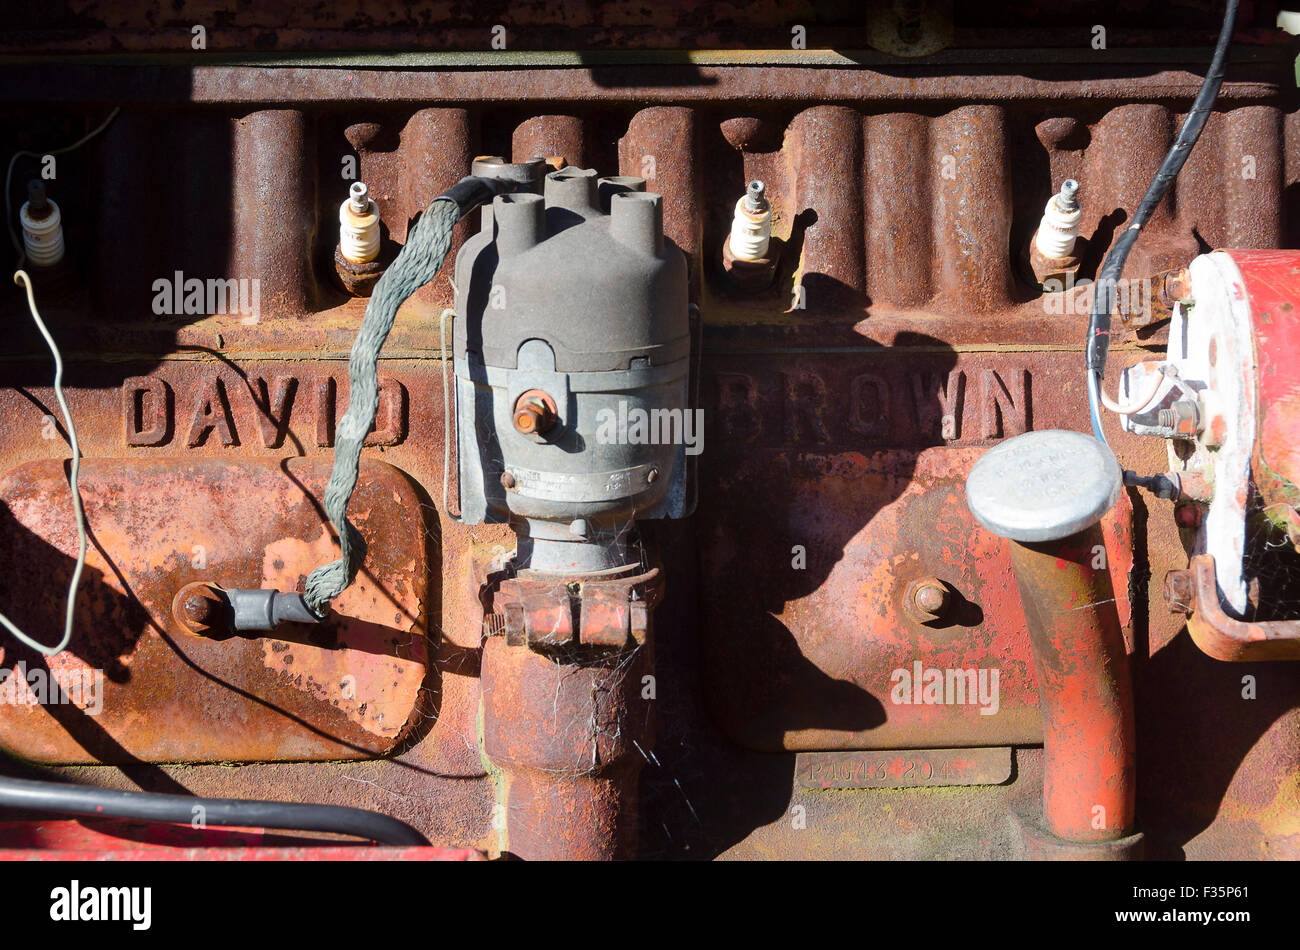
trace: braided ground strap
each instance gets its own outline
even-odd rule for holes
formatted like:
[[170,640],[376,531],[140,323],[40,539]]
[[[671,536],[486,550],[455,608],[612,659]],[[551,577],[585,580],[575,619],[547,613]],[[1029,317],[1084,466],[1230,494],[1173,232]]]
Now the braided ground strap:
[[357,530],[346,520],[347,506],[356,486],[362,446],[375,421],[378,405],[377,359],[401,304],[437,274],[450,248],[453,230],[462,212],[456,201],[441,197],[433,201],[408,236],[407,243],[376,284],[351,351],[349,364],[350,390],[348,407],[337,429],[333,470],[324,495],[324,508],[340,538],[341,558],[315,569],[306,580],[304,599],[311,611],[324,618],[330,602],[351,584],[365,558],[365,545]]

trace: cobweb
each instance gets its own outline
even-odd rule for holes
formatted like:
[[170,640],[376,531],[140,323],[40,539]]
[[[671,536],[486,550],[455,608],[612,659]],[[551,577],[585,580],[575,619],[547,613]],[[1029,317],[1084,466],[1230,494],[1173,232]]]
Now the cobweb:
[[1247,621],[1290,620],[1300,618],[1300,556],[1282,528],[1265,516],[1260,502],[1256,497],[1248,514],[1243,565],[1243,575],[1247,582],[1247,605],[1242,618]]

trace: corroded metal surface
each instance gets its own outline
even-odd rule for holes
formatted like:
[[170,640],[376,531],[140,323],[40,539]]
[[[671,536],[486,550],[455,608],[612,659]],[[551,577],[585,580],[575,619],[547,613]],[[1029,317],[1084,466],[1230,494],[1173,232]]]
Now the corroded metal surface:
[[1008,541],[1033,652],[1043,714],[1045,766],[1043,815],[1047,829],[1059,839],[1084,843],[1111,841],[1131,834],[1135,823],[1136,745],[1132,681],[1109,569],[1096,555],[1104,540],[1100,528],[1095,526],[1059,541],[1024,544]]
[[1218,660],[1233,662],[1252,662],[1300,659],[1300,620],[1245,621],[1229,616],[1220,603],[1213,556],[1202,554],[1192,557],[1188,570],[1172,571],[1166,575],[1164,591],[1171,610],[1188,615],[1187,624],[1190,636],[1206,654]]
[[[913,339],[909,347],[868,355],[712,360],[706,367],[707,430],[714,440],[704,458],[705,485],[699,515],[704,563],[700,606],[710,633],[702,646],[710,680],[709,702],[726,732],[749,747],[762,750],[984,745],[1038,742],[1043,738],[1032,659],[1007,547],[968,514],[962,482],[984,445],[1031,428],[1067,427],[1078,419],[1068,394],[1080,385],[1075,354],[947,354],[935,339]],[[996,709],[977,702],[938,704],[893,701],[895,670],[909,670],[918,659],[926,669],[997,669],[1000,689]],[[1106,552],[1126,625],[1131,617],[1127,577],[1133,563],[1131,509],[1125,500],[1106,521]],[[946,587],[950,602],[935,620],[918,617],[911,602],[917,582],[934,578]]]
[[1012,750],[1009,746],[961,749],[924,749],[901,751],[813,753],[799,753],[796,765],[796,777],[800,786],[807,789],[907,788],[923,787],[928,788],[982,785],[999,785],[1009,780],[1012,774]]
[[[965,520],[960,484],[979,449],[1025,428],[1084,428],[1081,351],[1086,295],[1040,296],[1016,263],[1053,188],[1066,176],[1082,181],[1086,277],[1119,231],[1200,83],[1204,50],[1123,50],[1140,42],[1205,43],[1211,22],[1133,28],[1104,63],[1040,30],[1030,49],[998,54],[999,34],[1035,15],[1016,6],[982,13],[991,34],[958,22],[955,45],[921,70],[854,52],[764,50],[637,64],[581,57],[525,63],[476,55],[450,70],[416,59],[365,64],[98,66],[75,62],[7,69],[1,86],[20,148],[73,140],[100,119],[107,99],[127,106],[104,137],[61,165],[56,196],[68,210],[74,281],[37,294],[69,358],[70,397],[88,458],[274,464],[295,455],[323,464],[347,396],[346,357],[364,306],[330,285],[342,159],[354,156],[381,209],[386,236],[400,245],[413,218],[479,154],[538,153],[641,178],[663,195],[668,235],[688,252],[705,326],[704,398],[708,409],[700,514],[664,561],[671,597],[656,611],[657,746],[606,748],[612,771],[590,776],[581,754],[610,741],[578,720],[536,722],[521,712],[562,696],[570,712],[591,710],[591,685],[641,688],[604,670],[557,682],[557,666],[532,668],[525,651],[485,659],[474,560],[513,541],[503,527],[459,527],[439,509],[443,424],[437,318],[451,291],[442,277],[402,309],[380,369],[389,381],[369,453],[397,466],[418,485],[403,526],[425,537],[430,668],[409,732],[378,761],[70,768],[88,784],[355,804],[394,813],[441,843],[498,848],[493,788],[479,749],[480,686],[497,690],[494,750],[521,762],[509,798],[562,841],[534,839],[516,822],[507,850],[603,855],[628,832],[612,815],[630,812],[624,770],[642,766],[640,852],[657,857],[1018,857],[1026,847],[1005,816],[1043,793],[1042,751],[1018,746],[1012,779],[986,788],[835,792],[799,788],[794,754],[746,749],[898,747],[1037,742],[1043,726],[1008,555]],[[1248,666],[1220,665],[1198,651],[1149,578],[1186,565],[1169,503],[1140,497],[1108,527],[1107,554],[1138,684],[1139,789],[1151,856],[1297,857],[1300,672],[1275,663],[1258,700],[1225,707],[1206,696],[1239,696]],[[1300,150],[1290,53],[1245,29],[1222,98],[1170,201],[1135,250],[1126,276],[1149,278],[1206,245],[1261,248],[1293,242]],[[14,294],[0,302],[11,333],[0,389],[0,469],[63,457],[45,353]],[[782,260],[769,290],[745,296],[727,287],[720,254],[736,198],[751,177],[767,182]],[[1002,712],[891,704],[889,673],[919,658],[926,666],[1002,664]],[[154,314],[152,281],[180,270],[192,277],[261,277],[261,315]],[[682,48],[713,38],[669,7],[654,8],[664,21],[637,37],[613,24],[596,38]],[[967,610],[947,625],[908,614],[903,603],[916,580],[932,577],[951,586],[946,606]],[[148,27],[125,10],[111,30],[124,49],[185,48],[188,30]],[[390,47],[410,30],[372,10],[345,33],[347,49]],[[512,11],[511,49],[559,48],[529,5]],[[262,30],[281,49],[326,50],[341,37],[277,24]],[[1114,434],[1122,463],[1143,473],[1163,470],[1163,447]],[[420,45],[484,49],[487,35],[421,31]],[[1116,343],[1115,363],[1149,357],[1160,329]],[[169,214],[136,214],[131,201],[154,186],[166,191]],[[212,31],[212,50],[254,48],[255,34]],[[131,687],[178,698],[133,665]],[[25,35],[24,48],[58,47],[62,37]],[[810,31],[810,45],[839,46],[844,35]],[[52,635],[62,591],[40,620]],[[807,569],[793,569],[794,545],[806,547]],[[1071,6],[1084,35],[1090,11]]]
[[652,703],[646,700],[642,678],[649,670],[649,648],[640,646],[627,650],[580,651],[566,656],[543,655],[525,646],[510,646],[504,637],[494,636],[485,641],[483,664],[483,750],[495,767],[500,818],[498,851],[526,859],[608,859],[635,855],[639,811],[638,779],[652,741]]
[[[779,0],[756,0],[737,10],[727,6],[670,2],[654,6],[614,4],[558,8],[541,0],[490,0],[470,6],[448,0],[420,0],[391,9],[353,0],[322,7],[298,2],[248,6],[220,0],[178,6],[158,0],[88,0],[75,5],[18,9],[9,27],[13,35],[1,48],[9,50],[192,52],[194,24],[208,24],[205,48],[212,52],[435,49],[472,51],[480,55],[495,50],[770,50],[790,47],[792,21],[803,25],[809,49],[879,49],[892,56],[921,56],[957,42],[966,57],[984,47],[1013,43],[1027,50],[1063,46],[1077,34],[1084,46],[1097,15],[1086,0],[1062,0],[1052,4],[1023,0],[992,9],[932,0],[907,7],[885,0],[870,3],[834,2],[792,8]],[[1202,44],[1215,24],[1214,12],[1197,5],[1180,7],[1175,21],[1159,16],[1159,5],[1137,5],[1127,10],[1126,27],[1112,42],[1117,46]],[[1244,0],[1240,33],[1252,40],[1267,34],[1249,26],[1260,21],[1260,3]]]
[[1261,415],[1252,469],[1264,506],[1276,503],[1300,504],[1300,379],[1293,356],[1300,341],[1300,253],[1283,251],[1273,252],[1234,251],[1231,256],[1241,273],[1245,286],[1242,290],[1250,301],[1259,403]]
[[[92,543],[72,643],[66,652],[45,662],[29,650],[6,643],[0,664],[71,684],[99,675],[99,690],[68,691],[71,703],[39,705],[25,682],[0,722],[0,744],[24,758],[41,762],[242,761],[365,757],[393,749],[416,713],[428,664],[424,627],[426,568],[423,532],[406,514],[417,502],[413,487],[398,471],[381,463],[366,463],[351,518],[372,547],[366,574],[338,600],[333,616],[318,627],[293,625],[271,636],[215,641],[195,637],[177,623],[170,608],[176,591],[197,579],[220,578],[224,586],[296,590],[309,570],[335,556],[337,546],[317,507],[328,471],[319,464],[196,461],[186,464],[92,459],[82,464],[81,493]],[[64,465],[39,461],[16,467],[0,479],[0,502],[4,509],[3,600],[10,615],[43,642],[54,642],[58,632],[41,594],[49,584],[65,586],[77,548]]]

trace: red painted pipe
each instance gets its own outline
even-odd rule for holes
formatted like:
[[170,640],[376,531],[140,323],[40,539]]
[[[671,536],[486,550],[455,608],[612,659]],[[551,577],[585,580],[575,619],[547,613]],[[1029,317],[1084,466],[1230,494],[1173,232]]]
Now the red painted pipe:
[[1061,540],[1032,543],[1009,542],[1035,661],[1044,726],[1045,773],[1044,818],[1048,829],[1059,838],[1082,843],[1110,841],[1131,834],[1134,828],[1135,766],[1134,702],[1127,656],[1110,576],[1105,566],[1104,544],[1098,524]]

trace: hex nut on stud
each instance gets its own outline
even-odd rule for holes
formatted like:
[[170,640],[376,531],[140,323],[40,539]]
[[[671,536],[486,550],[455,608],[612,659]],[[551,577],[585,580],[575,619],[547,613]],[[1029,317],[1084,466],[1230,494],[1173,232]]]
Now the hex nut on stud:
[[193,636],[208,638],[227,636],[231,632],[233,617],[231,607],[223,591],[216,585],[205,582],[195,582],[183,586],[174,597],[172,605],[173,618],[183,631]]
[[913,619],[920,623],[931,623],[940,619],[949,606],[950,596],[948,587],[936,577],[931,576],[915,580],[907,587],[904,598],[904,611]]
[[555,400],[544,391],[534,389],[521,394],[516,401],[512,415],[513,424],[517,431],[525,435],[541,435],[553,429],[558,420],[558,414]]

